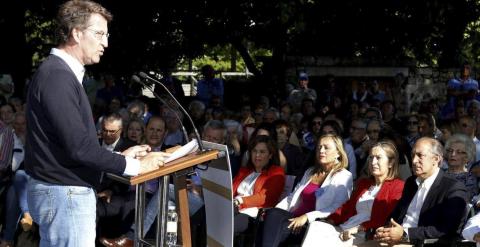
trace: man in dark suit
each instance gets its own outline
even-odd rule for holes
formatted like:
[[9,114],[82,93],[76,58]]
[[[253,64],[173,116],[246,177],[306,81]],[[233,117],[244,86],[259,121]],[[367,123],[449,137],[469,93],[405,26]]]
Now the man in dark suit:
[[401,199],[392,213],[389,226],[378,228],[375,235],[375,239],[379,241],[390,245],[401,244],[413,244],[420,243],[429,238],[436,238],[446,240],[459,236],[466,214],[466,202],[467,194],[465,186],[454,178],[447,176],[439,167],[443,159],[443,148],[439,141],[429,137],[425,137],[418,140],[415,144],[412,151],[413,161],[413,171],[415,175],[408,178],[405,184]]
[[41,240],[40,245],[44,247],[51,246],[95,246],[96,210],[96,197],[94,188],[99,184],[102,172],[133,176],[156,169],[163,163],[163,153],[147,153],[150,149],[147,145],[132,147],[121,154],[113,153],[103,148],[99,144],[89,101],[81,83],[85,72],[84,66],[97,63],[108,45],[108,23],[113,17],[103,6],[89,0],[71,0],[61,5],[57,17],[57,28],[58,47],[51,50],[51,55],[44,60],[33,77],[28,89],[26,114],[28,127],[26,136],[25,159],[25,168],[30,177],[27,187],[28,208],[33,219],[39,226]]
[[[104,148],[112,152],[122,152],[136,145],[134,142],[124,138],[122,138],[123,120],[120,114],[116,113],[112,113],[105,117],[102,121],[101,137],[99,140],[100,145]],[[97,216],[102,217],[106,215],[98,211],[101,209],[107,204],[110,204],[110,201],[112,194],[117,194],[125,192],[129,186],[122,183],[117,182],[103,175],[101,184],[97,191],[101,191],[97,194],[97,198],[103,198],[97,202]]]
[[[99,191],[97,194],[97,204],[98,230],[103,234],[110,235],[118,234],[122,222],[131,210],[135,207],[134,200],[131,199],[131,191],[129,191],[130,186],[116,181],[105,176],[103,176],[101,184],[97,191]],[[123,120],[120,114],[116,113],[112,113],[102,118],[101,129],[101,138],[98,140],[101,146],[106,149],[113,152],[122,152],[131,147],[136,145],[135,143],[122,137],[123,129]],[[125,209],[126,213],[121,213]],[[126,203],[128,201],[131,203]]]

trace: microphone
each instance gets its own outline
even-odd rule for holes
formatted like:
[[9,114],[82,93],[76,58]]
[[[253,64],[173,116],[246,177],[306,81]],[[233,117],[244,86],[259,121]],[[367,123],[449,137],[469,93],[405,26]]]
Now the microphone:
[[153,95],[165,105],[167,106],[169,110],[173,112],[177,121],[180,123],[185,140],[186,141],[188,142],[188,134],[179,116],[175,110],[169,105],[160,97],[154,91],[150,86],[141,81],[141,79],[136,75],[132,75],[131,79],[135,82],[138,83],[146,88],[150,91],[151,91]]
[[[195,125],[191,117],[181,104],[178,101],[170,91],[164,84],[157,80],[151,77],[147,74],[143,72],[139,72],[140,77],[151,81],[164,88],[165,90],[174,101],[181,110],[187,117],[191,124],[195,134],[199,147],[200,151],[205,151],[206,149],[204,147],[200,136],[198,130]],[[182,126],[184,129],[183,125]]]

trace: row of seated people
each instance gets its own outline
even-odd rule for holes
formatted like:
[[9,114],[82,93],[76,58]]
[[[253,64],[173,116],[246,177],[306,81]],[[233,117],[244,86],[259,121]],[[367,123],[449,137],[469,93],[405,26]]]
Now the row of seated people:
[[[336,145],[330,145],[330,149],[320,138],[316,155],[318,164],[327,163],[328,168],[312,168],[308,170],[294,192],[288,198],[293,199],[293,203],[285,200],[278,206],[293,214],[286,219],[295,218],[292,222],[288,222],[286,229],[292,228],[294,233],[304,229],[305,221],[314,222],[319,218],[324,218],[329,215],[344,202],[348,199],[351,191],[353,176],[344,175],[350,173],[345,169],[348,165],[346,155],[343,149],[343,145],[340,139],[332,142]],[[270,207],[274,206],[279,197],[283,187],[282,181],[283,175],[280,174],[284,171],[271,164],[280,164],[273,158],[277,157],[278,150],[275,145],[274,141],[264,137],[258,137],[260,139],[254,138],[248,149],[248,155],[247,168],[242,168],[234,180],[235,192],[239,192],[241,195],[237,197],[235,201],[238,206],[240,212],[250,213],[251,216],[256,214],[244,210],[248,208],[261,207]],[[102,137],[101,144],[106,148],[111,148],[116,147],[115,151],[124,146],[121,140],[115,137],[120,131],[122,125],[120,117],[106,117],[102,127]],[[153,147],[161,146],[162,135],[165,131],[165,122],[158,118],[153,118],[147,125],[149,136],[147,143]],[[120,206],[124,212],[131,212],[132,206],[126,211],[127,205],[132,205],[124,202],[133,202],[131,193],[127,193],[129,200],[122,199],[120,203],[111,203],[113,198],[111,194],[101,191],[98,196],[105,200],[99,200],[97,207],[100,211],[108,206],[109,208]],[[269,182],[263,177],[261,173],[264,169],[260,168],[256,174],[250,177],[251,172],[248,167],[252,168],[265,161],[265,157],[261,157],[267,155],[267,160],[271,167],[277,168],[275,174],[276,179]],[[310,201],[321,201],[323,205],[328,205],[331,209],[323,209],[326,213],[321,214],[322,210],[316,210],[318,205],[314,205],[314,210],[305,206],[307,205],[298,206],[297,203],[304,202],[304,193],[309,191],[310,195]],[[346,184],[343,195],[337,191],[331,190],[329,195],[327,188],[337,187],[339,186],[328,186],[333,180],[334,175],[342,178],[339,174],[343,174],[343,179]],[[256,196],[249,198],[244,195],[253,187],[265,195]],[[250,218],[244,218],[245,213],[240,213],[235,216],[236,228],[241,223],[243,217],[243,222],[247,219],[247,224]],[[341,144],[342,148],[335,156],[327,155],[328,151],[337,146]],[[447,147],[447,159],[449,154],[454,156],[467,152],[456,149],[453,152]],[[448,159],[448,163],[457,163],[462,164],[463,160],[459,160],[454,158]],[[269,185],[271,189],[265,190],[259,189],[261,184],[265,186]],[[334,165],[341,165],[340,168],[334,169],[328,167]],[[286,237],[281,235],[280,239],[285,238],[289,238],[291,234],[286,234]],[[268,132],[258,134],[261,136],[265,134],[269,136]],[[262,202],[265,204],[255,206],[258,202]],[[359,180],[358,185],[359,188],[363,180]],[[267,213],[267,219],[269,214],[273,214],[275,210],[271,210],[272,213]],[[324,147],[324,153],[320,150]],[[246,185],[243,180],[247,180]],[[273,236],[271,233],[266,235]],[[333,171],[342,171],[340,172],[331,172]],[[342,180],[340,178],[334,181]],[[279,217],[273,217],[275,220]],[[157,134],[150,133],[152,131]],[[98,215],[106,215],[100,213]],[[322,140],[328,142],[328,137],[327,140]],[[336,139],[331,137],[332,140]],[[346,211],[353,212],[351,210]]]
[[[256,246],[284,246],[290,244],[300,244],[304,246],[316,246],[320,243],[324,246],[376,246],[380,244],[394,245],[399,244],[418,244],[429,238],[437,238],[443,241],[455,239],[459,237],[466,218],[466,211],[470,196],[463,180],[459,180],[451,174],[459,174],[453,168],[445,171],[441,168],[445,152],[441,143],[433,138],[420,138],[414,145],[412,153],[412,169],[414,176],[409,177],[405,182],[399,179],[398,153],[394,144],[388,141],[381,141],[371,148],[367,162],[368,176],[358,179],[354,191],[352,174],[347,169],[347,157],[340,138],[333,135],[325,135],[318,139],[316,154],[316,164],[307,170],[293,192],[278,203],[285,179],[283,170],[276,166],[275,149],[266,137],[256,137],[249,147],[251,154],[247,167],[242,167],[234,181],[234,203],[237,208],[234,218],[234,229],[236,234],[243,232],[253,225],[258,208],[272,208],[266,210],[256,236]],[[466,153],[467,144],[461,142],[467,139],[458,138],[447,143],[446,155],[448,164],[466,162],[470,157],[460,157]],[[475,229],[478,234],[478,223]]]
[[[163,150],[171,146],[166,144],[169,134],[168,122],[158,115],[150,117],[145,126],[142,120],[131,119],[125,126],[121,115],[113,113],[106,116],[102,119],[99,134],[99,144],[106,149],[115,152],[119,152],[137,144],[147,144],[151,146],[153,151]],[[115,236],[121,234],[128,236],[133,236],[131,225],[133,220],[133,214],[135,193],[131,188],[113,181],[104,176],[101,187],[97,188],[97,213],[99,220],[97,236]],[[7,219],[6,226],[3,231],[1,246],[13,246],[13,242],[18,219],[18,212],[21,207],[24,214],[28,216],[28,207],[25,195],[16,199],[17,194],[27,194],[24,189],[28,179],[28,175],[20,170],[17,170],[17,166],[11,166],[15,177],[21,177],[20,187],[9,186],[9,196],[6,202],[10,202],[6,210]],[[225,144],[227,133],[226,126],[220,121],[213,120],[204,125],[202,135],[204,140],[221,144]],[[192,176],[192,186],[189,192],[190,214],[194,215],[203,205],[201,194],[201,184],[198,176]],[[152,225],[158,210],[158,205],[153,204],[158,200],[150,200],[152,211],[146,225]],[[157,189],[154,182],[147,186],[147,199],[155,197]],[[230,160],[232,164],[239,164],[239,155],[232,153]],[[33,222],[30,217],[24,230],[28,231]],[[128,132],[126,136],[121,135],[124,129]],[[174,200],[173,190],[170,197]],[[19,203],[26,206],[19,207]],[[20,130],[15,132],[20,135]]]

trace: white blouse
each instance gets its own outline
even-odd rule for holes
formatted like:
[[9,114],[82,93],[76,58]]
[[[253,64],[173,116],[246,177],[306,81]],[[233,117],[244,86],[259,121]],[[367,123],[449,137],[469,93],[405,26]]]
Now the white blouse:
[[370,220],[371,214],[372,209],[374,200],[379,191],[382,186],[372,185],[368,190],[364,192],[357,202],[356,205],[356,210],[357,214],[349,218],[347,221],[340,225],[342,230],[346,230],[358,226],[364,222]]
[[260,175],[262,173],[254,172],[253,172],[246,177],[245,177],[239,185],[237,189],[237,193],[239,197],[249,196],[253,194],[253,189],[256,181]]

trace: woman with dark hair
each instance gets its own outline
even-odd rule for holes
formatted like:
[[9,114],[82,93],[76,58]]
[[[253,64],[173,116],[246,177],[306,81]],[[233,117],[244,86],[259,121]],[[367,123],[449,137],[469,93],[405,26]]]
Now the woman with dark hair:
[[234,218],[234,232],[236,233],[245,231],[248,227],[251,217],[256,217],[259,208],[272,207],[278,202],[280,196],[283,191],[285,180],[285,174],[283,169],[278,166],[279,161],[278,157],[278,149],[272,137],[263,135],[259,135],[250,142],[248,149],[249,156],[246,167],[241,167],[238,173],[232,181],[234,203],[236,211]]
[[404,183],[399,177],[399,170],[398,153],[393,142],[377,142],[371,149],[368,159],[368,177],[359,179],[355,190],[349,200],[328,217],[328,222],[316,221],[311,223],[307,232],[302,246],[306,247],[311,246],[316,246],[320,243],[325,246],[355,246],[360,245],[371,239],[372,235],[378,227],[383,226],[396,205],[402,194]]
[[[249,142],[253,141],[257,136],[267,136],[271,137],[275,145],[274,145],[277,149],[276,156],[278,156],[278,162],[277,164],[285,170],[286,170],[287,165],[287,161],[285,156],[281,150],[279,150],[278,145],[276,141],[277,133],[275,126],[275,125],[276,124],[263,122],[264,123],[259,124],[253,132],[249,139]],[[244,152],[241,163],[242,167],[245,167],[250,155],[249,151],[248,150]]]
[[329,134],[337,135],[341,137],[343,136],[343,129],[337,120],[326,120],[321,126],[321,133],[322,135]]
[[277,136],[275,125],[272,123],[263,122],[259,124],[252,133],[250,140],[253,140],[256,136],[261,135],[265,135],[273,137]]
[[[341,138],[335,135],[325,135],[320,137],[317,143],[315,165],[307,170],[304,174],[301,180],[290,195],[277,204],[275,208],[271,209],[266,212],[263,230],[262,246],[278,246],[295,233],[302,233],[307,222],[313,222],[317,219],[322,219],[327,217],[346,201],[350,196],[352,189],[352,174],[347,170],[348,164],[347,156],[344,150]],[[292,241],[296,242],[301,235],[297,234]]]

